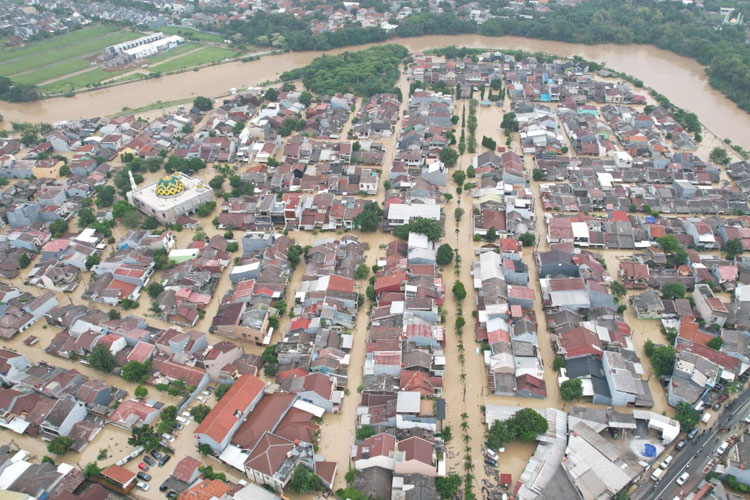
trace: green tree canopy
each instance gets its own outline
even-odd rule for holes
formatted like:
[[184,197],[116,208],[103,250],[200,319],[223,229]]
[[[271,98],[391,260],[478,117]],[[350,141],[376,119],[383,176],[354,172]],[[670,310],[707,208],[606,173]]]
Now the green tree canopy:
[[692,405],[685,402],[679,402],[676,408],[677,412],[675,418],[680,424],[682,431],[688,432],[696,427],[700,419],[700,414]]
[[193,103],[194,107],[202,111],[210,111],[213,107],[213,103],[211,99],[203,96],[199,96],[194,99]]
[[113,354],[104,345],[97,345],[89,355],[88,354],[87,360],[92,368],[100,371],[109,373],[115,368],[116,362]]
[[676,357],[676,352],[674,346],[660,346],[655,348],[651,357],[651,363],[657,376],[665,375],[669,375],[672,373]]
[[409,233],[412,232],[426,235],[429,241],[438,241],[443,235],[443,228],[440,221],[419,217],[412,220],[410,223],[397,227],[393,230],[393,234],[400,239],[408,239]]
[[443,147],[440,153],[440,161],[447,167],[451,167],[455,166],[458,159],[458,153],[453,149],[449,147]]
[[53,439],[48,443],[47,448],[48,451],[56,455],[62,455],[70,449],[73,444],[73,439],[69,437],[63,436],[58,436]]
[[682,283],[669,283],[662,286],[662,296],[666,299],[681,299],[685,297],[686,289]]
[[744,252],[744,247],[742,241],[738,239],[731,239],[725,244],[723,250],[729,260],[733,259]]
[[440,246],[437,251],[436,257],[436,261],[438,265],[445,265],[449,264],[453,259],[454,254],[453,250],[450,245],[446,243]]
[[373,232],[377,230],[382,220],[383,215],[383,211],[376,202],[369,202],[364,206],[362,211],[353,219],[354,227],[364,232]]
[[293,491],[297,493],[303,493],[321,490],[323,486],[319,477],[309,469],[303,465],[297,465],[292,473],[292,477],[290,482],[290,486]]
[[195,406],[190,409],[190,415],[194,418],[196,422],[201,423],[211,410],[211,408],[204,404],[200,404]]
[[583,388],[581,379],[576,378],[564,381],[560,386],[560,390],[561,398],[565,401],[569,401],[583,397]]

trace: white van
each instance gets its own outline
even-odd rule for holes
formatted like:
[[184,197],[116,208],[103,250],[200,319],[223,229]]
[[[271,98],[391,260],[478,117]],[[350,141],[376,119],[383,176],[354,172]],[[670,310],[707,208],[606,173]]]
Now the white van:
[[652,473],[650,477],[652,481],[659,481],[664,472],[664,469],[658,468],[652,472]]
[[660,469],[665,469],[670,465],[672,460],[673,460],[673,456],[672,455],[668,455],[661,463],[659,466]]
[[702,416],[701,421],[705,424],[707,424],[710,420],[712,416],[712,414],[708,412],[707,412]]
[[676,481],[677,485],[681,486],[685,484],[689,477],[689,473],[687,472],[685,472],[681,475],[680,475]]
[[725,441],[723,441],[718,448],[716,452],[717,455],[719,456],[723,454],[727,449],[728,447],[728,443]]

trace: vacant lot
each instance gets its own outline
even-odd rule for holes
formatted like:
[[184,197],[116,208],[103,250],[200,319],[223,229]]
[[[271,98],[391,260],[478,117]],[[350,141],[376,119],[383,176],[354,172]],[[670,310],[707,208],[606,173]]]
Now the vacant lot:
[[93,84],[107,80],[114,79],[119,75],[130,70],[124,70],[117,72],[108,72],[97,68],[63,79],[41,86],[42,90],[52,93],[61,93],[81,89]]
[[199,65],[222,61],[223,59],[235,57],[241,54],[240,52],[228,49],[213,47],[206,47],[200,50],[158,65],[150,67],[151,71],[157,71],[162,73],[192,68]]
[[148,58],[147,62],[152,66],[161,62],[192,51],[201,47],[201,44],[193,42],[188,42],[181,45],[161,54]]

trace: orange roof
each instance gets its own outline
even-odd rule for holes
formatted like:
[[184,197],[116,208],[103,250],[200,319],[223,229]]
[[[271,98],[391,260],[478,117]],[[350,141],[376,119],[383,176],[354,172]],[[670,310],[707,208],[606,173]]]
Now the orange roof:
[[123,486],[127,484],[134,479],[135,473],[121,466],[113,465],[101,471],[102,475]]
[[212,480],[204,480],[192,487],[182,492],[178,498],[180,500],[210,500],[213,498],[221,498],[231,490],[234,486],[231,484],[218,479]]
[[265,384],[258,377],[251,375],[242,375],[219,401],[195,430],[194,434],[204,434],[218,443],[222,443],[237,421],[235,414],[238,411],[244,413],[253,401],[264,388]]
[[679,331],[679,337],[685,340],[702,345],[706,345],[713,337],[706,333],[699,331],[699,325],[691,319],[693,318],[683,317],[680,324]]
[[666,231],[664,226],[655,224],[650,224],[649,227],[651,238],[654,239],[665,236],[666,235]]

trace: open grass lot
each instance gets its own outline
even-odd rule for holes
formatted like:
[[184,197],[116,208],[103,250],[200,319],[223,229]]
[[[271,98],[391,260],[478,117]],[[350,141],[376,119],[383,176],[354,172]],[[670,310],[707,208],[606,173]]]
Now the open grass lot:
[[107,80],[115,79],[118,75],[130,70],[125,70],[118,72],[108,72],[97,68],[45,85],[41,87],[44,91],[52,93],[63,93],[72,90],[81,89],[89,85]]
[[29,55],[52,48],[57,48],[83,42],[115,32],[118,28],[106,26],[96,26],[87,28],[33,42],[22,47],[10,48],[6,50],[0,51],[0,63],[3,62]]
[[190,40],[195,40],[216,43],[223,43],[223,39],[220,35],[205,33],[186,27],[181,27],[170,26],[159,28],[159,30],[166,35],[178,35]]
[[173,71],[184,69],[188,69],[200,65],[220,61],[226,58],[230,58],[238,56],[242,52],[216,47],[206,47],[200,50],[158,65],[150,67],[151,71],[158,71],[163,73]]
[[[43,71],[43,66],[50,65],[64,61],[76,59],[83,60],[82,56],[99,51],[110,45],[116,44],[142,36],[141,33],[122,31],[103,34],[97,34],[70,44],[58,44],[40,49],[16,58],[0,63],[0,76],[12,76],[30,70]],[[41,78],[36,81],[43,81],[51,78]],[[59,72],[56,76],[62,76]],[[72,71],[83,69],[79,68]]]
[[151,65],[157,64],[168,59],[184,54],[191,51],[201,47],[201,44],[193,42],[187,42],[180,46],[174,48],[168,51],[158,55],[148,58],[147,62]]
[[83,58],[77,58],[69,60],[57,64],[49,65],[39,69],[12,77],[13,81],[19,84],[30,85],[35,85],[39,83],[80,71],[90,67],[91,62]]

